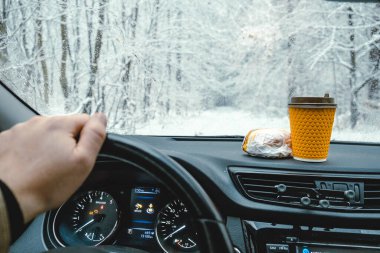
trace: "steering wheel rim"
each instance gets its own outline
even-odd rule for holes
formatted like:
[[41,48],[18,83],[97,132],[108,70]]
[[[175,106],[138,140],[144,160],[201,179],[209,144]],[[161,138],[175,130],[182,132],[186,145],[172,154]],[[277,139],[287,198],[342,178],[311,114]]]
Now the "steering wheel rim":
[[200,248],[200,252],[215,253],[233,253],[233,248],[231,240],[223,220],[215,205],[199,183],[194,178],[191,174],[178,163],[168,156],[160,152],[150,145],[138,140],[114,134],[108,134],[107,138],[100,152],[99,156],[115,159],[124,162],[132,162],[139,165],[139,167],[169,189],[175,192],[187,206],[191,211],[194,218],[194,224],[199,234]]

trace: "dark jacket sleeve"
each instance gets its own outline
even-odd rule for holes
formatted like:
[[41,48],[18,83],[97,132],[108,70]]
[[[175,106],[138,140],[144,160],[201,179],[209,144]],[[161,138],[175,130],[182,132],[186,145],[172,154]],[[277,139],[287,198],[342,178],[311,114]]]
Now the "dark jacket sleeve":
[[8,188],[6,184],[0,181],[0,253],[7,252],[9,246],[12,242],[16,240],[23,231],[25,226],[21,209],[12,191]]
[[4,197],[1,188],[0,190],[0,253],[4,253],[8,251],[8,249],[10,242],[10,228],[8,214]]

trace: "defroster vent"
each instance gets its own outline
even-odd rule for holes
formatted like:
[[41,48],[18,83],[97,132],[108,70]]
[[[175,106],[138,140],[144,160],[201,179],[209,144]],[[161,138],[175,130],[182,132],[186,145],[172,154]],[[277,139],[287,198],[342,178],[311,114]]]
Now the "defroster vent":
[[336,209],[358,210],[369,209],[380,210],[380,178],[368,177],[358,177],[354,175],[342,175],[330,174],[318,175],[278,171],[277,173],[269,173],[265,171],[244,172],[240,171],[233,171],[232,175],[243,194],[250,199],[258,201],[276,204],[309,208]]

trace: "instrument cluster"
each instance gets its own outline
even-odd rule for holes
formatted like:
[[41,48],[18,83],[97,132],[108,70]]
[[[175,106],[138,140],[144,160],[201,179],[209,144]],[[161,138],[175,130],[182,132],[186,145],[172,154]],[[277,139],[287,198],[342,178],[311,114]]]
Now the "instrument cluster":
[[51,230],[55,240],[60,247],[73,246],[95,246],[105,244],[123,245],[148,250],[152,252],[198,252],[197,239],[197,233],[193,225],[189,211],[183,202],[178,199],[172,199],[158,187],[137,186],[131,189],[125,190],[106,189],[82,191],[71,198],[52,215],[52,226]]

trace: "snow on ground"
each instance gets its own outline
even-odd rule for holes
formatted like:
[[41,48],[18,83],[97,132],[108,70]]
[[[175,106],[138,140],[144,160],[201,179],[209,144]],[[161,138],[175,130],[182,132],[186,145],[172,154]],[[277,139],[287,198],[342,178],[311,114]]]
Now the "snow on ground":
[[[192,136],[207,136],[230,135],[246,135],[249,130],[259,128],[279,128],[290,129],[288,117],[274,117],[256,116],[248,111],[238,111],[232,108],[219,108],[215,110],[206,111],[190,116],[174,116],[163,119],[156,119],[143,126],[137,127],[136,134],[147,135]],[[380,142],[380,132],[377,126],[369,126],[365,127],[361,127],[357,130],[346,129],[342,130],[335,127],[333,131],[332,140],[370,142]]]
[[332,138],[332,140],[340,141],[344,141],[365,142],[369,142],[380,143],[380,132],[378,126],[374,127],[368,126],[366,129],[362,128],[358,130],[347,129],[343,130],[333,129]]
[[167,117],[164,121],[159,119],[151,122],[147,125],[137,130],[136,134],[174,135],[187,136],[204,136],[227,135],[244,135],[251,129],[271,127],[279,127],[289,129],[289,123],[287,118],[269,118],[271,119],[257,117],[253,116],[249,111],[236,111],[236,109],[230,108],[220,108],[210,111],[206,111],[190,116],[185,116]]

